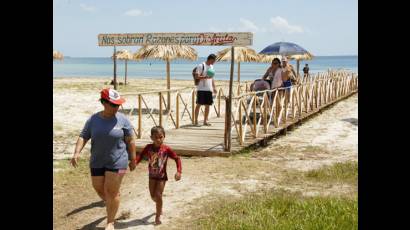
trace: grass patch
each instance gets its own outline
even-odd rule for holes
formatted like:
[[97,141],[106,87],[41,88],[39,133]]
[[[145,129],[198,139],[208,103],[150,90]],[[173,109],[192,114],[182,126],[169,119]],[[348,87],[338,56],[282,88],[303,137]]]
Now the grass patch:
[[274,191],[261,194],[248,196],[242,199],[230,201],[223,200],[223,201],[204,208],[201,213],[211,213],[197,220],[192,224],[198,229],[222,229],[226,230],[235,229],[275,229],[279,230],[298,229],[358,229],[358,219],[357,208],[358,210],[357,198],[315,197],[304,197],[297,193],[292,193],[284,191]]
[[53,172],[53,179],[54,185],[63,190],[65,186],[89,186],[90,178],[89,161],[84,156],[79,160],[78,168],[73,168],[68,160],[54,160],[53,168],[58,170]]
[[357,184],[358,176],[358,162],[349,161],[348,162],[336,163],[330,166],[326,166],[318,169],[308,171],[304,174],[305,178],[321,182],[333,182],[352,183]]

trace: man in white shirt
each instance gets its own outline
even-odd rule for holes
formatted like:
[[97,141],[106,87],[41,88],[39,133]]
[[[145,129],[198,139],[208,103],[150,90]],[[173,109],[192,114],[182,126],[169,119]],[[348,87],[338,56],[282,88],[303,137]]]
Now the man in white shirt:
[[196,71],[195,78],[199,80],[197,87],[197,96],[195,112],[194,120],[194,124],[198,126],[198,117],[201,105],[205,105],[205,111],[203,124],[207,126],[212,125],[208,121],[209,110],[209,106],[213,104],[213,94],[217,93],[215,86],[214,78],[207,76],[208,69],[213,69],[213,65],[216,60],[216,55],[210,54],[207,59],[207,61],[200,64],[196,67]]

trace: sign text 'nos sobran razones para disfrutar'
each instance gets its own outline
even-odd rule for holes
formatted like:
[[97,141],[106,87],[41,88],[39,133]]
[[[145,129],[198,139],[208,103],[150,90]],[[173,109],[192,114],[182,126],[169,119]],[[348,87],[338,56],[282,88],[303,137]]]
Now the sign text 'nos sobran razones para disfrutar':
[[229,32],[225,33],[221,32],[215,33],[207,32],[209,33],[137,33],[115,34],[98,34],[98,46],[133,46],[156,45],[180,45],[213,46],[245,46],[252,45],[253,38],[253,34],[249,32]]

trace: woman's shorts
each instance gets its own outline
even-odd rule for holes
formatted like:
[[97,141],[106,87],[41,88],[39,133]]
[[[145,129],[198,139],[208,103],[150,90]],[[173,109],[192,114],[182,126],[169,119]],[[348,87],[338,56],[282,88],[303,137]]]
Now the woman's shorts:
[[196,103],[200,105],[212,105],[213,103],[213,99],[212,92],[210,91],[197,91],[197,98]]
[[[283,82],[283,87],[288,87],[292,86],[291,80],[290,79],[288,80]],[[290,88],[287,88],[286,91],[290,92]]]
[[105,176],[105,172],[108,171],[120,174],[125,174],[127,170],[126,168],[124,169],[118,169],[102,168],[90,168],[91,172],[91,176]]

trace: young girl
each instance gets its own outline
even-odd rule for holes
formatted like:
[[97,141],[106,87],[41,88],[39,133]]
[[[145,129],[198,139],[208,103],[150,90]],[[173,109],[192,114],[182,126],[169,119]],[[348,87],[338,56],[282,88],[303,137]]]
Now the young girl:
[[167,161],[168,157],[169,157],[175,160],[177,167],[177,171],[175,175],[175,179],[176,181],[180,180],[181,176],[181,161],[177,154],[171,150],[168,146],[163,143],[165,137],[165,133],[164,129],[160,126],[156,126],[151,129],[151,140],[154,142],[145,146],[141,153],[137,156],[136,161],[137,165],[141,161],[144,156],[148,158],[149,166],[148,164],[149,178],[149,189],[152,200],[156,203],[156,214],[155,223],[156,225],[161,224],[160,217],[162,213],[162,195],[165,185],[165,184],[168,179],[166,169]]

